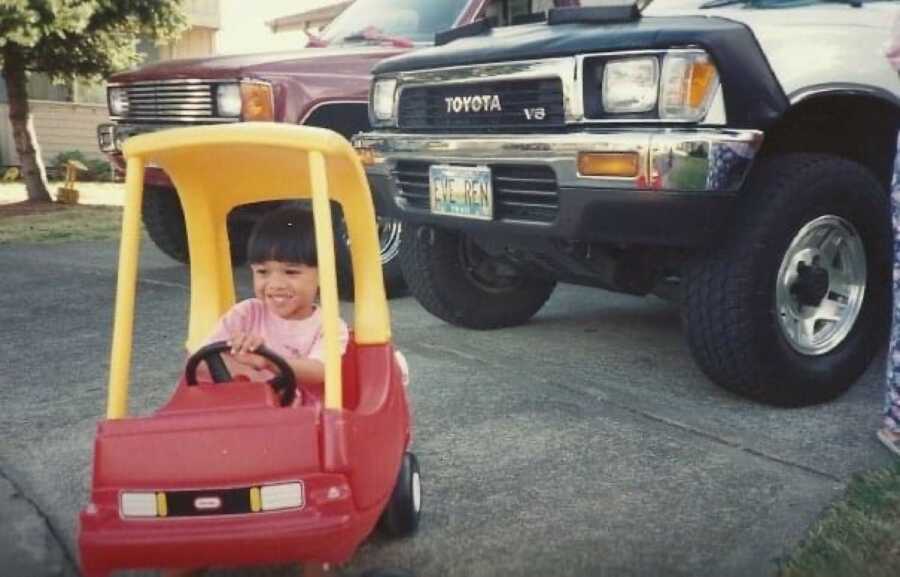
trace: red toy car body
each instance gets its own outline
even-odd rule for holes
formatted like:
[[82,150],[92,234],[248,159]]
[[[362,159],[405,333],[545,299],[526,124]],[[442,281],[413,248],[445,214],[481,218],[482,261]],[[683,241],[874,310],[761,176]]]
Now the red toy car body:
[[[235,379],[224,383],[190,385],[184,376],[167,404],[150,416],[124,418],[124,402],[115,399],[116,374],[124,369],[115,360],[123,352],[114,343],[109,416],[97,425],[91,499],[80,515],[79,547],[82,572],[88,577],[106,576],[117,569],[220,566],[292,562],[345,563],[382,517],[388,533],[401,535],[413,532],[418,522],[419,490],[416,458],[407,451],[410,440],[410,418],[402,372],[394,352],[380,300],[385,299],[380,266],[371,256],[379,249],[368,188],[355,195],[363,199],[362,220],[347,219],[360,254],[369,257],[356,276],[357,287],[374,308],[358,302],[357,312],[368,318],[363,344],[358,344],[359,324],[337,368],[340,386],[337,405],[329,397],[328,360],[324,400],[308,392],[283,407],[280,396],[268,384]],[[239,149],[258,150],[259,139],[278,146],[295,138],[307,138],[314,149],[326,130],[272,125],[242,128],[236,126],[178,129],[214,143],[237,136]],[[129,226],[139,227],[139,215],[123,225],[116,335],[134,310],[122,309],[123,284],[129,285]],[[319,254],[323,317],[337,312],[336,286],[320,247]],[[350,145],[337,135],[325,144],[347,155],[354,178],[365,188],[365,178]],[[157,133],[135,138],[137,150],[177,147],[178,139]],[[140,205],[140,177],[129,182],[139,190],[126,201]],[[227,238],[219,238],[218,254],[227,255]],[[230,278],[230,261],[226,256],[221,264]],[[210,229],[211,234],[224,229],[224,222]],[[189,208],[186,214],[189,227],[194,213]],[[323,224],[316,213],[317,236]],[[202,142],[192,154],[207,150]],[[169,170],[177,178],[177,162]],[[207,240],[199,232],[191,240]],[[326,174],[337,180],[329,165]],[[352,231],[363,223],[363,233]]]

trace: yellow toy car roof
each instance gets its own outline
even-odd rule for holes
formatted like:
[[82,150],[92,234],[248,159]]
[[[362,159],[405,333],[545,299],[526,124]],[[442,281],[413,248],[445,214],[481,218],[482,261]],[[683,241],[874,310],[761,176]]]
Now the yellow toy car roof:
[[235,300],[226,217],[235,206],[255,202],[311,198],[316,228],[321,301],[327,357],[326,366],[326,407],[340,407],[340,357],[337,341],[338,306],[332,225],[329,198],[341,204],[352,249],[355,300],[354,321],[355,340],[361,344],[383,344],[390,340],[389,317],[381,269],[378,237],[373,204],[364,171],[353,148],[341,135],[325,129],[270,123],[242,123],[216,126],[179,128],[132,137],[122,148],[127,162],[125,207],[123,221],[107,416],[113,419],[127,414],[127,395],[140,237],[144,167],[155,165],[165,170],[175,185],[184,211],[190,256],[191,295],[187,347],[193,352]]

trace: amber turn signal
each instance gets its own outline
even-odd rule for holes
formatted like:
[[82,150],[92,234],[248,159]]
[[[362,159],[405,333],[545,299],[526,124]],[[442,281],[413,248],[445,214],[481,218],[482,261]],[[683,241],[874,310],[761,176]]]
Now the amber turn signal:
[[274,119],[273,100],[270,86],[266,84],[256,83],[241,83],[242,116],[244,121],[270,121]]
[[585,176],[608,177],[636,177],[639,172],[639,155],[634,152],[581,152],[578,156],[578,170],[581,175]]
[[691,64],[689,77],[688,102],[691,108],[700,108],[708,97],[714,84],[717,80],[718,76],[715,66],[708,60],[696,60]]
[[375,156],[373,148],[363,147],[357,147],[355,149],[363,166],[371,166],[375,164]]

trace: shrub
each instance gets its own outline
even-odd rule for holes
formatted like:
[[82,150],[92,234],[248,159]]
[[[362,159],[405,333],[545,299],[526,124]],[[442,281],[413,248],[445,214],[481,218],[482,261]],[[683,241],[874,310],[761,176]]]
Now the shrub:
[[66,163],[70,160],[75,160],[82,163],[89,170],[85,171],[79,171],[77,179],[83,181],[100,181],[104,182],[112,180],[111,168],[110,163],[104,160],[86,157],[80,150],[72,150],[62,152],[54,157],[48,170],[48,176],[56,180],[64,180],[66,173]]

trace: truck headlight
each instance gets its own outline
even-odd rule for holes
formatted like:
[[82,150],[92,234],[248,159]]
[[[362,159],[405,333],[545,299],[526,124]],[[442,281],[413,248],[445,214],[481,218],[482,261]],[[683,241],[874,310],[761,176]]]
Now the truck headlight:
[[611,114],[630,114],[648,112],[656,107],[659,83],[659,67],[657,57],[643,57],[608,61],[603,69],[602,90],[602,105],[605,112]]
[[397,81],[396,79],[382,79],[376,81],[373,87],[371,100],[373,113],[375,120],[382,121],[388,121],[392,119],[394,115]]
[[240,88],[239,84],[219,84],[216,90],[216,103],[219,116],[240,116],[242,106]]
[[217,111],[219,116],[227,116],[240,117],[242,106],[240,88],[239,84],[219,84],[216,90],[216,99]]
[[219,116],[240,118],[245,121],[269,121],[274,119],[274,107],[271,87],[268,83],[256,82],[235,83],[219,84],[216,88],[216,105]]
[[584,106],[585,118],[598,120],[632,118],[667,121],[696,122],[706,118],[720,85],[718,72],[709,54],[700,48],[663,50],[655,54],[592,56],[584,58],[582,67]]
[[660,93],[659,113],[661,119],[670,120],[699,121],[706,116],[719,84],[719,74],[707,52],[699,51],[676,52],[670,53],[664,57]]
[[107,92],[108,100],[108,106],[111,116],[124,116],[128,108],[127,89],[124,87],[109,87]]

